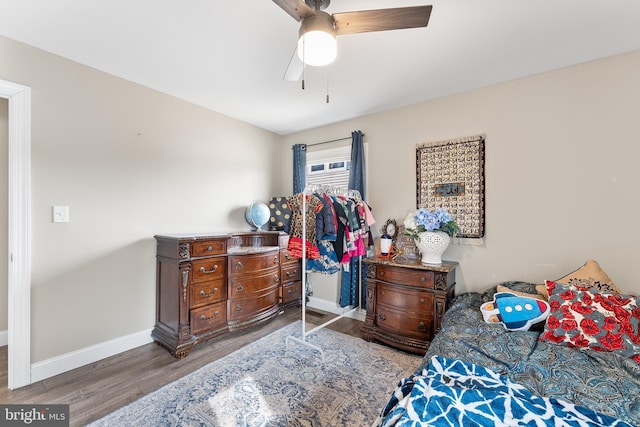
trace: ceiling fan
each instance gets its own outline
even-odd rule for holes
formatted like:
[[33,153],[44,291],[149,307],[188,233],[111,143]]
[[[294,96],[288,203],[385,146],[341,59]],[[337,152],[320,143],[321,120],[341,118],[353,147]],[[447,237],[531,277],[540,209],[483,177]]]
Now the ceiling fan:
[[335,37],[339,35],[421,27],[427,26],[432,9],[430,5],[335,13],[331,15],[322,11],[329,6],[330,0],[272,0],[297,21],[301,21],[298,44],[296,50],[293,54],[284,77],[285,80],[298,80],[305,65],[322,66],[330,63],[336,58],[336,48]]

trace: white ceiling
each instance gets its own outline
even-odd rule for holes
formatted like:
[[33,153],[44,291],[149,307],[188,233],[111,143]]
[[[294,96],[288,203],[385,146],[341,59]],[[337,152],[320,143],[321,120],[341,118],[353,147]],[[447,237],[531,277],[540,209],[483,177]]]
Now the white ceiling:
[[[379,112],[583,62],[640,49],[640,0],[332,0],[328,13],[428,4],[434,5],[430,21],[426,28],[346,35],[338,37],[338,59],[326,68],[307,68],[305,91],[298,82],[283,81],[283,75],[295,47],[299,24],[270,0],[0,0],[0,34],[188,101],[280,134],[286,134],[372,113]],[[328,87],[330,103],[324,102]]]

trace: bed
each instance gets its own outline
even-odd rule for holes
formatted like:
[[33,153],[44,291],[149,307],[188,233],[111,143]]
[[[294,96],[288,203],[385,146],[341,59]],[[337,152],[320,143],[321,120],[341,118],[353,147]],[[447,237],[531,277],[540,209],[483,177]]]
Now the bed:
[[[564,292],[563,297],[571,296],[589,302],[596,295],[608,295],[599,290],[580,288],[558,282],[558,286],[547,297],[552,310],[548,320],[527,331],[508,331],[502,325],[485,323],[479,306],[493,299],[498,287],[494,287],[482,293],[474,292],[457,295],[443,318],[441,330],[436,336],[413,376],[402,379],[374,425],[385,426],[427,425],[445,426],[502,425],[640,426],[640,356],[636,353],[640,348],[638,324],[640,313],[635,296],[625,300],[615,297],[614,302],[627,303],[628,312],[617,310],[630,321],[629,335],[637,342],[620,346],[622,351],[595,348],[595,343],[570,342],[562,333],[567,321],[562,315],[572,316],[569,309],[560,307],[555,299],[557,294]],[[536,285],[522,282],[506,282],[500,287],[530,295],[537,294]],[[585,304],[581,302],[571,307],[588,312]],[[601,318],[603,333],[612,332]],[[597,316],[594,309],[590,314],[584,314],[584,318]]]

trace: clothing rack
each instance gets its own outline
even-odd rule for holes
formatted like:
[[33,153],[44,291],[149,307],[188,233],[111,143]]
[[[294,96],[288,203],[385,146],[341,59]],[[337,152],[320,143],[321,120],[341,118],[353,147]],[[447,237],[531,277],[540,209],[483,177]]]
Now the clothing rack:
[[361,275],[362,261],[360,256],[359,258],[358,291],[358,306],[348,306],[346,310],[336,317],[326,322],[316,326],[310,330],[306,331],[306,233],[306,196],[315,192],[336,195],[361,200],[360,192],[357,190],[352,190],[326,185],[311,184],[306,186],[303,192],[302,203],[302,237],[302,289],[302,315],[301,338],[291,335],[286,338],[286,346],[289,347],[290,340],[296,341],[303,345],[307,346],[320,352],[322,363],[326,362],[324,352],[320,347],[308,342],[306,338],[313,333],[357,311],[362,306],[362,273]]

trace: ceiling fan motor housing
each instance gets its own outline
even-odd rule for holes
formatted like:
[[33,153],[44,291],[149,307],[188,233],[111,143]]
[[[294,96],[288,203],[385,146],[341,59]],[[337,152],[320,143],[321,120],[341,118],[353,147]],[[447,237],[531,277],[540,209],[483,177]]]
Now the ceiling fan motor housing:
[[335,27],[333,19],[328,13],[324,12],[318,11],[315,15],[304,18],[301,24],[299,31],[299,37],[302,37],[305,33],[315,31],[322,31],[330,34],[335,37]]
[[[323,10],[327,8],[330,2],[330,0],[305,0],[305,3],[310,7],[315,10]],[[318,6],[315,5],[317,4]]]
[[321,11],[316,11],[315,15],[309,16],[303,19],[299,32],[298,49],[298,54],[300,58],[305,64],[315,66],[322,66],[332,62],[336,56],[336,38],[335,25],[333,19],[328,13]]

